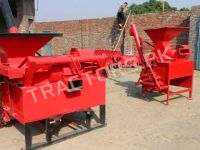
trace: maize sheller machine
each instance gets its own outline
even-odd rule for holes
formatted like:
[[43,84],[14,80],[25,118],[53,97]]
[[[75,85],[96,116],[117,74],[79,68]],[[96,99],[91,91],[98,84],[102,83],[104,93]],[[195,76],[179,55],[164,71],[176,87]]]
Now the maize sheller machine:
[[[189,97],[191,100],[192,96],[193,75],[194,69],[194,62],[191,60],[189,60],[190,54],[190,47],[187,45],[179,45],[174,48],[170,43],[173,39],[182,33],[189,29],[186,27],[174,26],[176,27],[166,27],[153,29],[149,29],[145,30],[145,31],[153,42],[153,44],[147,43],[152,46],[152,50],[149,54],[145,53],[143,46],[144,41],[138,34],[135,24],[132,24],[130,30],[130,35],[134,37],[140,59],[141,59],[142,69],[139,80],[138,79],[137,85],[140,84],[142,85],[142,96],[144,97],[147,92],[157,92],[166,94],[167,96],[166,104],[168,105],[170,100],[170,96],[178,95],[182,93],[189,92]],[[179,87],[177,91],[173,92],[170,89],[172,86]]]
[[[1,49],[0,54],[1,58],[0,67],[0,76],[1,82],[0,86],[1,90],[1,98],[0,102],[1,106],[0,117],[1,125],[4,125],[9,122],[11,117],[12,117],[25,126],[25,135],[26,149],[30,149],[34,147],[34,143],[32,146],[32,138],[30,126],[35,122],[43,120],[45,129],[47,144],[52,143],[51,123],[54,118],[62,118],[63,115],[75,112],[86,111],[86,129],[79,133],[89,131],[93,128],[97,128],[105,125],[105,97],[106,87],[105,78],[102,74],[104,70],[100,68],[105,66],[105,56],[78,56],[74,55],[56,56],[47,57],[43,56],[39,57],[34,54],[55,36],[60,36],[60,34],[21,34],[17,33],[13,34],[0,34],[0,45]],[[100,121],[93,127],[90,123],[92,112],[90,108],[100,106]]]
[[[27,150],[32,149],[39,148],[61,140],[75,136],[97,128],[105,126],[105,107],[106,77],[104,72],[106,61],[106,56],[84,56],[70,55],[46,57],[47,56],[35,56],[42,47],[55,37],[59,37],[63,34],[37,33],[17,33],[19,32],[9,4],[8,0],[0,0],[0,10],[2,13],[9,33],[0,34],[0,115],[0,126],[4,126],[13,119],[17,121],[24,126],[25,146]],[[72,128],[77,128],[78,124],[69,120],[64,116],[73,112],[80,112],[84,115],[83,124],[78,130],[74,130],[71,132],[60,136],[56,138],[54,137],[56,128],[60,128],[62,123],[67,124],[73,124]],[[31,128],[32,126],[36,126],[41,129],[46,136],[46,142],[33,143],[32,139],[33,135]],[[98,106],[100,109],[98,119],[95,124],[91,124],[91,120],[94,113],[92,108]]]

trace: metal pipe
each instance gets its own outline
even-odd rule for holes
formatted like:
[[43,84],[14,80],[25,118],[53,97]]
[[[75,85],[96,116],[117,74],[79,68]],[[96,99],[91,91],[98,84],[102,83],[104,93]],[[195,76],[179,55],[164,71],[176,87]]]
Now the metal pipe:
[[147,64],[144,57],[143,46],[138,33],[137,29],[135,24],[132,24],[129,32],[131,36],[133,36],[135,41],[139,56],[140,56],[141,62],[143,66],[147,66]]
[[106,56],[102,56],[88,57],[77,57],[61,56],[55,56],[53,57],[28,57],[28,60],[31,62],[33,62],[37,64],[44,64],[49,65],[58,64],[56,65],[61,64],[67,64],[73,62],[77,62],[77,61],[81,63],[84,62],[98,62],[96,63],[100,62],[105,61],[107,57]]
[[132,24],[130,30],[130,35],[133,36],[134,36],[135,42],[138,50],[142,47],[140,39],[136,28],[135,24]]
[[0,0],[0,10],[1,10],[5,20],[7,28],[8,28],[8,32],[11,33],[18,33],[18,31],[16,23],[10,7],[8,0]]

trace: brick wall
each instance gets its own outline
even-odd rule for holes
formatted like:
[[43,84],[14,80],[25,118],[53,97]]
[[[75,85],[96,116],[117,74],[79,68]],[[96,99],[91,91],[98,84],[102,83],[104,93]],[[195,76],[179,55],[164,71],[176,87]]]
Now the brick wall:
[[116,31],[115,32],[116,26],[114,29],[113,27],[115,20],[115,18],[105,18],[101,19],[80,20],[72,21],[53,22],[45,23],[36,23],[35,26],[35,31],[37,32],[50,31],[50,32],[63,33],[63,38],[57,38],[53,40],[52,45],[52,49],[55,50],[52,54],[63,54],[69,51],[72,47],[94,49],[111,49],[113,36]]
[[[49,22],[35,23],[34,28],[35,32],[41,32],[46,31],[63,33],[64,34],[63,38],[57,38],[52,41],[52,49],[54,55],[59,55],[63,54],[68,53],[71,48],[73,47],[91,49],[111,49],[114,42],[118,34],[116,18],[112,17],[110,18],[95,19],[85,20],[63,21],[59,22]],[[126,53],[130,53],[132,48],[134,46],[134,42],[132,42],[132,38],[129,36],[128,31],[130,24],[133,20],[136,23],[139,33],[144,39],[149,40],[149,39],[143,30],[147,28],[152,28],[166,26],[175,26],[180,25],[185,26],[189,26],[190,16],[190,12],[179,12],[159,14],[160,13],[154,13],[138,15],[131,17],[131,21],[129,21],[126,30],[125,41],[123,46],[121,41],[117,49],[124,47]],[[178,37],[178,38],[173,41],[173,44],[177,43],[178,44],[188,44],[188,32]]]
[[192,52],[192,59],[194,59],[195,53],[196,43],[197,37],[196,32],[197,34],[197,24],[199,20],[200,22],[200,5],[192,7],[191,11],[190,24],[190,31],[189,40],[190,46],[193,51]]
[[[160,14],[156,13],[139,15],[134,16],[133,20],[138,28],[138,31],[139,33],[146,41],[151,42],[151,41],[144,31],[144,29],[151,28],[155,28],[167,26],[185,26],[189,27],[190,23],[190,13],[189,11],[187,12],[182,12],[168,13]],[[172,45],[183,44],[188,44],[189,34],[189,29],[188,32],[183,33],[172,41]],[[147,49],[151,48],[147,46],[146,46]]]

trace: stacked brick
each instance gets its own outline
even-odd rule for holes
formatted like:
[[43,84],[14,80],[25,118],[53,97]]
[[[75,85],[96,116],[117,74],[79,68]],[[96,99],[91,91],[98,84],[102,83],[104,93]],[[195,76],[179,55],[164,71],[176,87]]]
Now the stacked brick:
[[[110,18],[95,19],[83,20],[65,21],[55,22],[47,22],[35,23],[35,28],[34,28],[36,32],[41,32],[46,31],[63,33],[64,37],[60,39],[53,40],[52,45],[53,55],[61,55],[69,52],[72,47],[90,49],[111,49],[113,44],[117,37],[119,32],[117,26],[117,22],[115,16]],[[121,41],[117,49],[119,50],[122,48],[124,48],[125,53],[131,53],[134,46],[134,42],[130,42],[133,40],[129,37],[128,30],[131,22],[134,22],[137,26],[139,33],[144,39],[149,41],[149,39],[143,30],[147,28],[152,28],[166,26],[189,26],[190,20],[190,12],[188,11],[186,12],[160,13],[152,13],[148,14],[136,15],[132,16],[131,20],[128,24],[126,29],[125,40],[124,45],[122,41]],[[178,38],[173,41],[173,44],[188,44],[189,32],[188,32],[178,37]],[[149,48],[147,45],[145,48]]]

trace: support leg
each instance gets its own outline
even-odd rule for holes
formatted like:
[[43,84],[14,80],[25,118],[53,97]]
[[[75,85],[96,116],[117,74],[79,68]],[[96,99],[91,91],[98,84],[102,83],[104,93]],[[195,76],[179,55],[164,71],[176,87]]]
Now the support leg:
[[166,105],[169,105],[170,97],[170,92],[168,90],[167,94]]
[[92,111],[87,111],[86,114],[86,126],[89,130],[91,127],[91,120],[93,113]]
[[50,143],[52,141],[51,137],[52,139],[51,130],[50,123],[50,119],[46,119],[45,125],[46,131],[46,141]]
[[106,113],[106,106],[105,105],[101,105],[100,108],[100,123],[102,124],[106,124],[106,115],[105,117]]
[[32,138],[30,126],[30,123],[26,124],[25,125],[25,146],[26,150],[31,150],[32,142]]
[[142,98],[145,98],[146,92],[144,87],[142,85]]
[[0,105],[0,128],[4,126],[5,122],[4,124],[3,114],[3,110]]
[[189,93],[189,100],[192,100],[192,89]]

